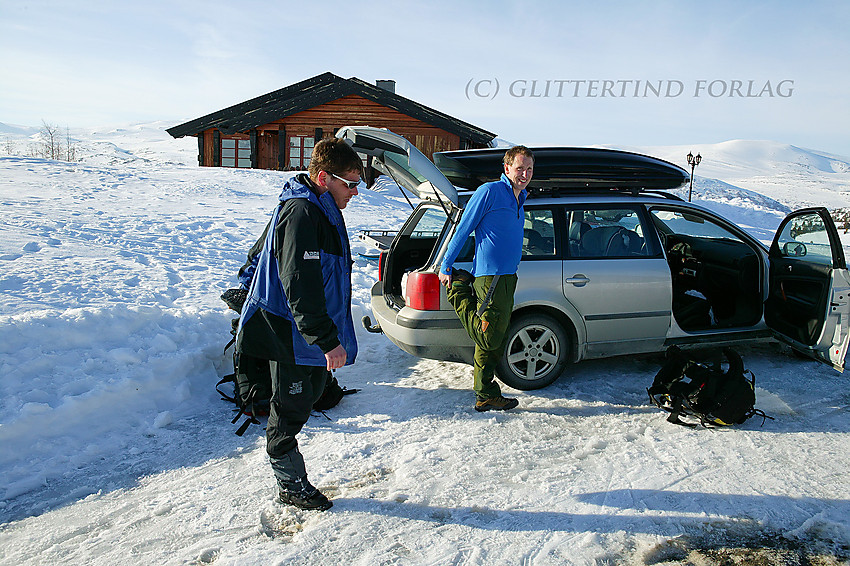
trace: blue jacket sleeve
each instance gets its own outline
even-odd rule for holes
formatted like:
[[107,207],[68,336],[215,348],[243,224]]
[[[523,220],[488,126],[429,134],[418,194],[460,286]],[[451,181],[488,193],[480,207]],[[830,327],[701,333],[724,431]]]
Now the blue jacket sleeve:
[[463,212],[461,219],[456,228],[453,236],[447,248],[447,250],[442,262],[440,271],[447,274],[451,273],[452,266],[457,257],[467,240],[469,236],[477,226],[485,213],[487,208],[487,196],[490,192],[485,188],[481,188],[475,192],[468,202]]

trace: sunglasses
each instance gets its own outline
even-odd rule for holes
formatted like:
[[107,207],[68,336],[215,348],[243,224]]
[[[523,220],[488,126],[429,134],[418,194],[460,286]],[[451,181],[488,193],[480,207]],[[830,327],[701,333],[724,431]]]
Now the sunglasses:
[[362,180],[352,181],[348,180],[331,172],[327,171],[331,176],[345,183],[349,190],[353,190],[357,188],[360,184]]

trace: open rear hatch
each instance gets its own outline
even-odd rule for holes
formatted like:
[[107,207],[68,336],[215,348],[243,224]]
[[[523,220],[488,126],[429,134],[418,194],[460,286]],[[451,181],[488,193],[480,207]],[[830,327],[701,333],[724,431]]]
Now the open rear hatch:
[[354,150],[371,157],[373,167],[392,178],[404,189],[411,192],[421,199],[442,200],[457,205],[458,197],[456,189],[434,164],[409,141],[403,137],[384,129],[365,126],[348,126],[339,130],[336,136],[349,142]]
[[448,215],[455,211],[458,203],[458,194],[456,189],[430,160],[405,138],[387,130],[365,126],[348,126],[339,130],[336,136],[347,141],[355,151],[371,157],[371,166],[391,178],[403,189],[423,200],[437,202],[439,207],[417,208],[394,237],[379,266],[381,272],[382,294],[388,305],[398,309],[405,305],[405,275],[424,267],[434,252],[434,248],[443,229]]

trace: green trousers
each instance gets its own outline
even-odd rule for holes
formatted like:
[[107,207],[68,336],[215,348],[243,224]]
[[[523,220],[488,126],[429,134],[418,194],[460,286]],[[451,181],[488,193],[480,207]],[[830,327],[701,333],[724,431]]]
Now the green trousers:
[[471,285],[455,280],[447,291],[447,298],[457,313],[463,326],[475,343],[474,364],[474,392],[479,399],[495,398],[501,395],[500,387],[494,379],[496,365],[506,345],[507,332],[513,307],[517,278],[515,274],[499,276],[490,301],[479,318],[477,312],[481,301],[488,294],[494,275],[476,277]]

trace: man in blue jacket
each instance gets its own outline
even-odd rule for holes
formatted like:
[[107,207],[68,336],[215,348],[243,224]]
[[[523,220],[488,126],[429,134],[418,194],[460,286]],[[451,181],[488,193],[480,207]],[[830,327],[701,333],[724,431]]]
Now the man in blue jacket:
[[267,450],[279,489],[279,501],[304,509],[326,510],[333,504],[307,480],[306,468],[295,437],[309,418],[313,404],[321,395],[332,370],[354,363],[357,347],[351,312],[351,258],[349,241],[341,211],[356,194],[360,182],[361,160],[345,141],[327,138],[317,143],[313,150],[308,174],[300,174],[289,180],[281,191],[280,200],[264,233],[252,250],[256,258],[247,299],[241,311],[236,347],[238,353],[269,361],[272,380],[272,394],[267,430]]
[[[532,152],[524,146],[514,146],[506,152],[503,162],[504,172],[499,181],[486,183],[478,188],[468,202],[443,259],[439,276],[441,283],[447,287],[447,297],[457,312],[463,325],[475,343],[474,366],[474,391],[476,395],[475,410],[480,411],[514,409],[518,404],[517,399],[502,397],[499,385],[494,379],[496,365],[505,347],[506,334],[512,312],[517,281],[516,273],[522,254],[524,218],[523,206],[527,195],[526,188],[533,175],[534,158]],[[472,280],[456,273],[454,279],[452,266],[468,237],[474,231],[475,237]]]

